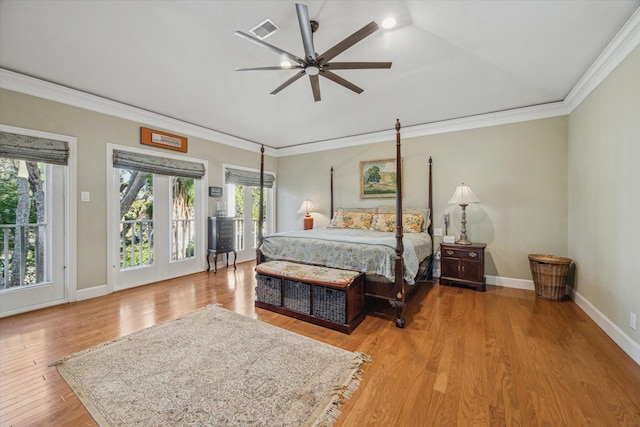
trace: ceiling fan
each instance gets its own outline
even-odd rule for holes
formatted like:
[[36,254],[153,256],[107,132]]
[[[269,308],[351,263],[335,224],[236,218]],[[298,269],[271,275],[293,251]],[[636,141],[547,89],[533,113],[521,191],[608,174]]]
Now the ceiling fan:
[[237,69],[236,71],[290,70],[299,69],[298,73],[271,92],[271,94],[276,94],[305,75],[309,76],[315,103],[321,100],[318,76],[322,76],[359,94],[364,90],[332,72],[333,70],[348,69],[374,69],[391,68],[392,62],[329,62],[338,55],[379,29],[378,25],[372,21],[319,56],[315,51],[313,40],[313,34],[318,28],[318,22],[310,20],[307,5],[295,3],[305,54],[304,59],[292,54],[241,31],[236,31],[234,34],[272,51],[294,62],[296,64],[265,67]]

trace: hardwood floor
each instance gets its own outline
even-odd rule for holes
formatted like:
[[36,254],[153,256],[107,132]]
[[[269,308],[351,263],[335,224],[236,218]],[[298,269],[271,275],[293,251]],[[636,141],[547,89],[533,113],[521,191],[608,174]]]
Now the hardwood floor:
[[50,363],[65,356],[214,303],[243,314],[348,350],[364,352],[372,356],[373,362],[362,366],[365,372],[360,388],[345,405],[336,426],[540,426],[640,426],[640,367],[618,347],[571,301],[553,302],[536,299],[534,292],[489,286],[486,292],[428,284],[413,295],[407,310],[407,328],[398,330],[391,321],[393,313],[386,305],[375,301],[371,306],[375,309],[350,336],[260,309],[254,309],[254,266],[252,262],[238,265],[238,270],[221,268],[217,274],[205,272],[153,284],[93,299],[0,319],[0,426],[94,426],[94,422],[70,389]]

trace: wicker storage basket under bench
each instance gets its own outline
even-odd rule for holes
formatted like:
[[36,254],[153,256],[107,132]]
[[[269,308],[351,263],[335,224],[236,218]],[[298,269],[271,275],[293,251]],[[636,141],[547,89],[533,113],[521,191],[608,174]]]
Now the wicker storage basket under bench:
[[364,303],[364,274],[354,271],[315,266],[283,261],[270,261],[257,265],[256,270],[256,306],[346,333],[350,333],[365,318]]

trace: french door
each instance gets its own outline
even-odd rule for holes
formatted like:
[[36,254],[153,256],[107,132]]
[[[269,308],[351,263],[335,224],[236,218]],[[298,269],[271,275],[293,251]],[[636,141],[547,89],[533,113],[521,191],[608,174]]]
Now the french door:
[[[76,233],[69,226],[69,166],[51,164],[39,161],[28,161],[12,158],[0,158],[0,264],[0,316],[6,316],[62,303],[69,300],[74,289],[70,289],[70,274],[75,272],[69,261],[69,236]],[[3,130],[35,137],[59,140],[61,136],[3,126]]]
[[[245,262],[256,258],[256,249],[258,242],[258,237],[259,187],[243,185],[227,184],[226,187],[227,192],[226,203],[228,210],[228,214],[235,219],[235,233],[237,256],[238,262]],[[271,233],[273,229],[273,189],[269,188],[264,188],[263,211],[264,216],[263,227],[263,234]]]
[[111,170],[109,198],[109,255],[110,259],[109,286],[111,290],[116,291],[175,277],[190,274],[204,269],[204,254],[206,239],[204,224],[206,217],[204,213],[204,186],[201,179],[188,178],[143,172],[114,167]]

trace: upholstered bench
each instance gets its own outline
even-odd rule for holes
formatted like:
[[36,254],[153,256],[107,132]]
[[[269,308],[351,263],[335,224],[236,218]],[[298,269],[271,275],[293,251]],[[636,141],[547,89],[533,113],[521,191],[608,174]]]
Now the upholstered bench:
[[364,274],[359,272],[297,263],[286,261],[270,261],[259,264],[256,268],[256,306],[346,333],[350,333],[365,318],[364,305]]

